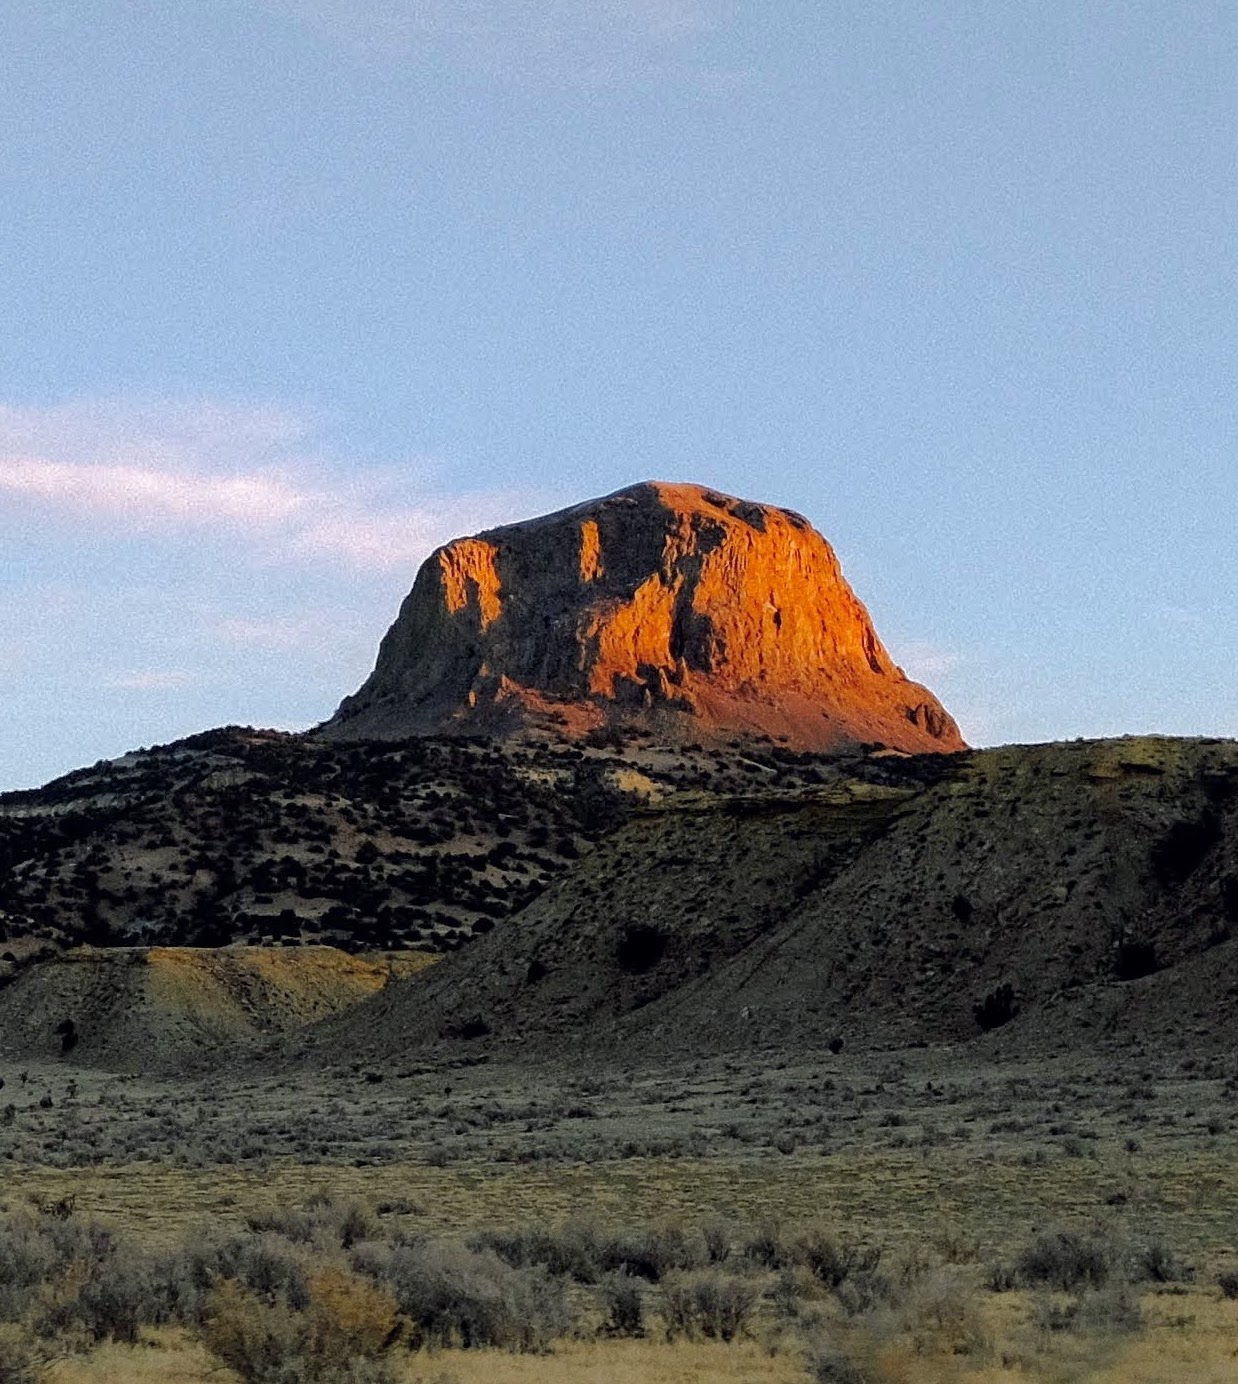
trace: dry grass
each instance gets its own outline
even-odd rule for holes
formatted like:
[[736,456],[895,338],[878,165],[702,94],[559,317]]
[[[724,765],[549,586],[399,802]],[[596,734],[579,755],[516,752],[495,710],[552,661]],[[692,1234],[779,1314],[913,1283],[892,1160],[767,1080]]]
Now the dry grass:
[[[714,1384],[804,1384],[801,1361],[794,1355],[771,1356],[755,1344],[678,1343],[673,1346],[646,1340],[565,1344],[547,1356],[519,1356],[489,1350],[418,1353],[403,1361],[402,1384]],[[140,1347],[105,1346],[83,1359],[57,1362],[48,1373],[45,1384],[234,1384],[237,1376],[222,1367],[201,1347],[179,1332],[157,1332]]]
[[206,1349],[186,1333],[178,1330],[167,1330],[145,1335],[142,1345],[134,1347],[110,1344],[101,1347],[85,1357],[55,1361],[46,1372],[45,1384],[207,1384],[234,1384],[236,1377],[230,1370],[222,1369]]
[[[1033,1302],[1022,1293],[981,1302],[980,1308],[992,1345],[983,1355],[961,1356],[951,1352],[948,1333],[938,1339],[903,1335],[864,1344],[861,1331],[849,1342],[867,1364],[873,1384],[1125,1384],[1233,1384],[1238,1378],[1238,1308],[1201,1289],[1186,1293],[1143,1296],[1144,1330],[1135,1336],[1038,1332],[1029,1322]],[[716,1384],[807,1384],[803,1355],[789,1344],[775,1351],[758,1339],[732,1343],[650,1340],[563,1342],[548,1355],[515,1355],[492,1350],[419,1352],[397,1360],[397,1378],[404,1384]],[[179,1331],[149,1332],[138,1347],[106,1345],[85,1358],[57,1361],[47,1373],[44,1384],[234,1384],[236,1378],[190,1337]]]
[[980,1358],[953,1356],[945,1338],[914,1343],[903,1337],[876,1347],[867,1357],[874,1384],[1084,1384],[1234,1384],[1238,1379],[1238,1310],[1211,1291],[1196,1290],[1167,1296],[1145,1294],[1140,1301],[1145,1328],[1135,1336],[1105,1331],[1045,1333],[1032,1326],[1033,1302],[1027,1294],[1011,1294],[983,1303],[980,1309],[990,1337],[990,1348]]
[[488,1351],[444,1354],[437,1357],[414,1357],[404,1377],[408,1384],[510,1384],[713,1384],[803,1384],[804,1372],[799,1358],[789,1355],[771,1356],[755,1344],[679,1343],[673,1345],[641,1341],[574,1343],[543,1357],[517,1357]]
[[[1215,1276],[1235,1268],[1233,1207],[1238,1203],[1238,1076],[1228,1064],[1097,1064],[1064,1074],[1018,1070],[942,1076],[889,1059],[722,1068],[584,1079],[557,1074],[550,1090],[536,1086],[544,1074],[484,1066],[373,1075],[358,1065],[341,1073],[263,1077],[184,1090],[85,1074],[76,1104],[62,1091],[69,1074],[8,1075],[7,1091],[23,1103],[17,1124],[42,1121],[17,1157],[56,1151],[61,1130],[87,1147],[78,1123],[127,1120],[139,1134],[127,1147],[155,1152],[164,1110],[174,1104],[191,1131],[213,1098],[223,1103],[214,1141],[235,1122],[259,1150],[238,1163],[111,1162],[103,1142],[99,1166],[58,1169],[0,1161],[0,1203],[13,1208],[76,1194],[78,1216],[101,1219],[145,1247],[174,1247],[203,1227],[243,1233],[249,1219],[326,1194],[376,1207],[380,1238],[455,1237],[584,1219],[605,1227],[722,1222],[741,1234],[775,1220],[788,1241],[817,1221],[837,1239],[881,1246],[897,1297],[853,1316],[821,1290],[784,1321],[773,1288],[754,1318],[754,1342],[664,1342],[656,1305],[647,1310],[648,1341],[556,1342],[552,1355],[526,1357],[449,1350],[396,1357],[406,1384],[578,1384],[692,1380],[807,1381],[803,1346],[818,1327],[873,1365],[871,1384],[1238,1384],[1238,1304],[1221,1301]],[[1197,1273],[1188,1290],[1142,1285],[1143,1330],[1123,1336],[1112,1322],[1051,1331],[1035,1325],[1046,1315],[1029,1292],[984,1292],[990,1264],[1014,1265],[1022,1248],[1053,1227],[1102,1238],[1129,1256],[1159,1240]],[[232,1381],[186,1338],[160,1335],[144,1349],[103,1348],[88,1361],[57,1364],[46,1384],[120,1380]],[[648,1135],[707,1129],[695,1151],[641,1156],[587,1152],[596,1130],[627,1132],[642,1124]],[[756,1128],[783,1129],[817,1099],[825,1135],[788,1153],[722,1133],[732,1115]],[[285,1132],[308,1109],[325,1129],[357,1120],[360,1133],[332,1157],[298,1159]],[[921,1297],[898,1267],[919,1257],[930,1274],[957,1275],[967,1288],[961,1314]],[[534,1146],[550,1126],[572,1130],[562,1157],[515,1162],[511,1150]],[[374,1149],[385,1127],[402,1124],[410,1133],[391,1162]],[[591,1299],[581,1316],[587,1330],[601,1320]],[[36,1103],[43,1089],[55,1091],[55,1107],[43,1112]]]
[[[435,1232],[566,1219],[586,1208],[599,1219],[649,1222],[678,1217],[695,1221],[718,1210],[757,1223],[775,1214],[787,1224],[821,1218],[845,1233],[858,1229],[892,1247],[922,1240],[934,1226],[966,1227],[982,1256],[998,1256],[1045,1224],[1076,1223],[1097,1217],[1159,1235],[1205,1259],[1227,1257],[1232,1244],[1232,1208],[1238,1200],[1238,1161],[1233,1138],[1141,1156],[1136,1169],[1118,1149],[1099,1148],[1096,1157],[1062,1158],[1031,1166],[987,1155],[979,1148],[934,1150],[931,1159],[915,1152],[874,1150],[864,1157],[803,1152],[790,1157],[755,1154],[704,1158],[635,1158],[601,1163],[501,1164],[469,1159],[438,1168],[419,1161],[364,1167],[283,1162],[197,1169],[150,1163],[67,1170],[13,1168],[0,1174],[0,1200],[12,1204],[76,1194],[79,1211],[98,1215],[149,1242],[177,1241],[203,1223],[243,1226],[249,1215],[327,1192],[376,1204],[400,1200],[415,1205],[415,1225]],[[1108,1206],[1116,1190],[1128,1196],[1121,1211]]]

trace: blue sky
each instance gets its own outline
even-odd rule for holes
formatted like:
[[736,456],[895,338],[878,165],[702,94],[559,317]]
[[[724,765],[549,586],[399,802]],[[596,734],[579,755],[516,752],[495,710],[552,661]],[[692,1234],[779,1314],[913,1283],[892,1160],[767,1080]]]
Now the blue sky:
[[1238,735],[1236,209],[1238,9],[1215,3],[744,0],[7,0],[0,11],[0,620],[0,787],[26,786],[83,763],[227,721],[295,727],[322,719],[363,677],[419,561],[438,540],[651,478],[691,480],[800,509],[828,536],[896,658],[940,693],[975,743],[1150,731]]

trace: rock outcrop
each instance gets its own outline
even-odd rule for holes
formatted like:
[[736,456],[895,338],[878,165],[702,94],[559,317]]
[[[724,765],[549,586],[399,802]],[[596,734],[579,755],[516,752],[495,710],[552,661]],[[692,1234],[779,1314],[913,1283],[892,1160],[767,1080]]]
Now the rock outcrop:
[[722,743],[767,735],[799,749],[826,749],[850,743],[878,743],[910,752],[963,749],[958,728],[934,696],[893,664],[827,542],[798,514],[688,485],[649,482],[546,516],[446,544],[425,561],[397,619],[382,642],[374,673],[321,730],[337,738],[378,738],[447,733],[509,735],[525,732],[569,738],[642,730],[662,742]]

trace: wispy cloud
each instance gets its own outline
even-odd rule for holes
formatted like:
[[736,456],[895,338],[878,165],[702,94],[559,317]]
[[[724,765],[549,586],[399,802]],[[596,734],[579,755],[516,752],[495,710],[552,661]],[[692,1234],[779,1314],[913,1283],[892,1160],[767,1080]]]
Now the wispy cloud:
[[947,675],[959,666],[960,656],[954,652],[923,641],[911,641],[897,645],[893,650],[898,663],[910,677],[918,681],[925,681]]
[[491,493],[449,496],[410,493],[410,482],[392,471],[349,471],[325,458],[308,421],[276,408],[204,402],[144,406],[80,403],[45,409],[0,408],[0,495],[9,511],[21,506],[33,514],[79,520],[123,533],[196,535],[235,540],[270,559],[288,561],[324,559],[368,570],[403,568],[422,559],[437,542],[519,513],[516,496]]

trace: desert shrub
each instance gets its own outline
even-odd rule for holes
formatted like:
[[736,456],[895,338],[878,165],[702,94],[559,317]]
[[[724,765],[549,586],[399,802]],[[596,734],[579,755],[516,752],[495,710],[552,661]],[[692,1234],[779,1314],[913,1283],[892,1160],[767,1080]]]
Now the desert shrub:
[[1005,1025],[1018,1015],[1019,1010],[1013,986],[1007,982],[998,987],[973,1006],[973,1015],[977,1024],[982,1031],[988,1032]]
[[1221,1291],[1224,1298],[1228,1300],[1238,1300],[1238,1271],[1223,1271],[1217,1278],[1217,1284]]
[[875,1272],[882,1256],[880,1247],[864,1246],[851,1242],[837,1240],[821,1225],[811,1225],[794,1241],[791,1250],[794,1261],[805,1265],[822,1284],[834,1292],[855,1275],[870,1275]]
[[16,1214],[0,1218],[0,1320],[10,1322],[17,1321],[25,1315],[39,1286],[55,1272],[60,1263],[60,1256],[44,1231],[44,1227],[31,1216]]
[[518,1269],[504,1263],[491,1251],[477,1252],[459,1244],[427,1242],[394,1250],[386,1274],[401,1312],[411,1321],[414,1343],[432,1346],[497,1347],[518,1351],[540,1351],[570,1328],[571,1317],[562,1281],[553,1279],[540,1267]]
[[710,1216],[701,1224],[700,1233],[709,1264],[722,1264],[729,1258],[732,1248],[732,1228],[729,1222],[720,1216]]
[[644,1291],[641,1281],[623,1272],[609,1276],[599,1287],[599,1297],[606,1314],[602,1329],[603,1333],[610,1336],[637,1337],[644,1336]]
[[349,1201],[338,1207],[334,1223],[341,1247],[345,1249],[350,1249],[357,1244],[375,1236],[378,1231],[378,1225],[375,1215],[367,1205],[357,1201]]
[[246,1384],[391,1384],[392,1377],[384,1359],[395,1338],[395,1306],[390,1294],[342,1269],[323,1269],[312,1276],[308,1311],[293,1310],[283,1298],[268,1302],[234,1279],[219,1281],[208,1298],[201,1339],[210,1351],[239,1375]]
[[991,1343],[970,1290],[957,1273],[942,1271],[917,1284],[904,1315],[916,1354],[944,1353],[954,1356],[979,1357],[991,1350]]
[[36,1343],[27,1331],[13,1324],[0,1325],[0,1380],[7,1384],[36,1384],[39,1377],[41,1360]]
[[544,1267],[552,1276],[570,1278],[580,1283],[591,1284],[598,1282],[605,1271],[602,1266],[601,1233],[590,1221],[572,1220],[554,1229],[527,1226],[508,1231],[488,1230],[478,1233],[469,1240],[469,1247],[476,1252],[491,1251],[507,1264],[514,1268]]
[[1109,1285],[1100,1291],[1080,1296],[1075,1317],[1075,1328],[1086,1335],[1109,1334],[1134,1334],[1143,1329],[1142,1312],[1137,1294],[1125,1282]]
[[810,1349],[806,1362],[809,1378],[816,1384],[875,1384],[873,1376],[842,1349],[832,1344],[823,1344]]
[[29,1323],[44,1338],[78,1329],[94,1340],[136,1341],[139,1326],[168,1320],[173,1304],[155,1261],[124,1246],[103,1226],[70,1218],[48,1218],[16,1213],[0,1218],[0,1320]]
[[397,1303],[390,1291],[350,1271],[336,1267],[325,1267],[310,1275],[309,1340],[314,1357],[341,1367],[357,1358],[375,1360],[390,1348],[397,1336]]
[[114,1340],[129,1344],[137,1343],[139,1326],[167,1319],[149,1260],[127,1250],[93,1261],[79,1260],[70,1264],[62,1275],[45,1286],[33,1319],[40,1335],[61,1335],[80,1327],[95,1341]]
[[729,1342],[744,1330],[760,1296],[760,1284],[753,1279],[715,1269],[705,1269],[668,1278],[661,1286],[661,1309],[665,1320],[668,1339],[703,1336]]
[[995,1262],[988,1267],[985,1274],[985,1287],[992,1293],[1004,1293],[1014,1291],[1018,1285],[1018,1275],[1016,1270],[1008,1264],[1001,1262]]
[[[620,1273],[657,1283],[668,1273],[701,1267],[712,1260],[705,1234],[693,1234],[674,1224],[618,1230],[605,1234],[588,1221],[571,1221],[555,1229],[525,1227],[510,1231],[483,1231],[469,1239],[469,1247],[476,1252],[492,1252],[507,1265],[516,1268],[542,1267],[554,1277],[567,1277],[584,1284],[596,1284],[609,1275]],[[715,1244],[715,1252],[726,1252]]]
[[185,1255],[187,1273],[191,1281],[204,1295],[218,1279],[235,1280],[268,1304],[282,1299],[293,1311],[304,1311],[309,1305],[309,1283],[308,1256],[306,1251],[273,1232],[241,1236],[193,1247]]
[[772,1270],[784,1268],[792,1262],[793,1257],[782,1240],[779,1229],[774,1222],[766,1222],[755,1229],[747,1238],[743,1246],[743,1255],[760,1267]]
[[1127,1284],[1114,1284],[1093,1292],[1075,1294],[1065,1302],[1048,1297],[1035,1303],[1032,1320],[1039,1329],[1048,1333],[1075,1332],[1087,1336],[1129,1334],[1137,1333],[1142,1327],[1142,1314],[1137,1297]]
[[273,1234],[288,1240],[293,1243],[308,1244],[313,1241],[318,1225],[317,1219],[303,1208],[278,1207],[259,1211],[247,1218],[247,1228],[253,1235]]
[[249,1218],[247,1224],[250,1231],[256,1234],[273,1233],[294,1243],[341,1247],[347,1249],[377,1233],[377,1222],[372,1210],[362,1202],[354,1200],[338,1202],[329,1194],[312,1198],[302,1207],[277,1207],[256,1213]]
[[956,1226],[946,1225],[934,1236],[933,1246],[943,1263],[950,1265],[960,1265],[976,1262],[980,1253],[980,1247],[977,1239]]
[[1165,1284],[1189,1281],[1194,1278],[1194,1272],[1190,1265],[1179,1259],[1162,1240],[1154,1240],[1136,1250],[1131,1261],[1132,1276],[1137,1279]]
[[849,1315],[858,1316],[866,1314],[891,1301],[895,1294],[894,1286],[886,1275],[874,1269],[863,1269],[853,1273],[833,1291],[837,1301]]
[[1065,1293],[1082,1287],[1101,1288],[1108,1282],[1112,1265],[1110,1248],[1099,1240],[1067,1231],[1059,1231],[1040,1236],[1022,1252],[1016,1263],[1015,1271],[1020,1281],[1028,1286],[1046,1286]]
[[671,1272],[681,1272],[704,1266],[708,1257],[704,1240],[673,1224],[619,1232],[604,1239],[599,1246],[599,1259],[604,1272],[624,1272],[657,1284]]
[[821,1297],[819,1286],[809,1271],[802,1266],[786,1266],[778,1271],[768,1291],[768,1302],[774,1313],[784,1324],[794,1322],[801,1325],[808,1319],[815,1320],[822,1317],[820,1305]]
[[300,1384],[305,1377],[303,1366],[309,1343],[309,1328],[306,1316],[290,1308],[285,1301],[266,1302],[236,1280],[224,1279],[210,1294],[202,1327],[202,1339],[207,1348],[248,1384]]

